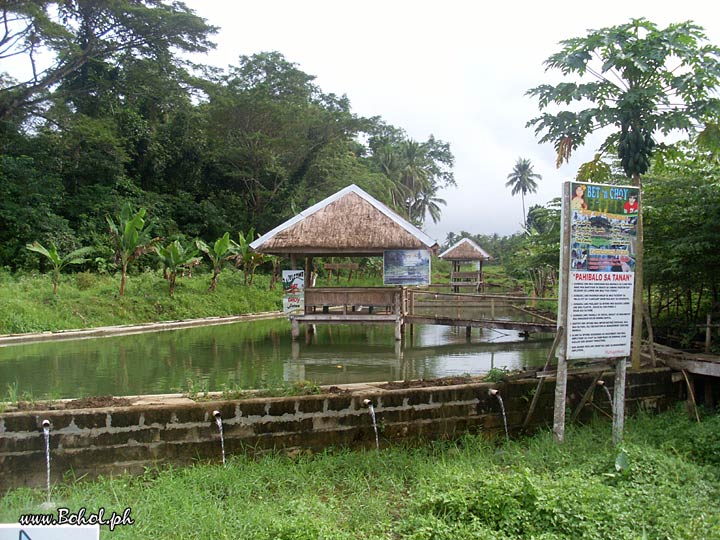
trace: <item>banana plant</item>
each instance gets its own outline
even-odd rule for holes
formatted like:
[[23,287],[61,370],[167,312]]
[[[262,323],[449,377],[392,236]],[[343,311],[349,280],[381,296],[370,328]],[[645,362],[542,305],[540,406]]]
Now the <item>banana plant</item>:
[[166,246],[156,246],[153,248],[163,266],[164,274],[169,283],[169,296],[174,296],[175,287],[178,274],[185,269],[189,269],[199,264],[201,259],[197,255],[197,251],[192,248],[189,249],[183,246],[179,240],[175,240]]
[[162,241],[160,237],[151,238],[147,230],[145,218],[146,209],[142,208],[134,213],[130,204],[126,203],[123,207],[116,223],[112,218],[106,217],[115,252],[115,262],[121,270],[120,296],[124,296],[127,277],[128,265],[149,251],[157,242]]
[[208,291],[215,291],[217,287],[218,277],[223,270],[227,262],[236,257],[238,253],[239,247],[237,243],[230,239],[228,231],[222,237],[216,240],[212,247],[207,244],[203,241],[198,239],[196,243],[197,248],[204,253],[210,260],[213,266],[213,273],[210,286]]
[[40,254],[44,256],[50,261],[53,266],[53,274],[52,278],[53,286],[53,294],[57,294],[58,290],[59,276],[64,267],[71,264],[81,264],[86,262],[85,255],[92,251],[92,247],[85,247],[73,251],[64,256],[59,255],[56,245],[51,241],[49,250],[36,241],[31,244],[26,244],[26,249]]
[[250,244],[253,240],[255,233],[254,227],[251,227],[245,235],[241,230],[239,234],[238,251],[235,260],[236,267],[241,268],[244,273],[244,285],[252,285],[254,276],[255,269],[266,261],[265,255],[252,251]]

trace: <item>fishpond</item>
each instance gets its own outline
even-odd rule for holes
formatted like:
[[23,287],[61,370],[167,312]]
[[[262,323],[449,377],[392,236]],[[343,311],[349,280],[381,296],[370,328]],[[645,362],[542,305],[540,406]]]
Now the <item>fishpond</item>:
[[485,373],[494,367],[513,369],[544,364],[553,336],[537,335],[525,340],[517,331],[473,328],[468,339],[465,327],[416,326],[403,342],[395,342],[392,325],[318,325],[315,332],[297,342],[292,342],[290,323],[282,318],[113,337],[38,343],[0,347],[0,395],[5,399],[49,399],[109,395],[117,396],[182,392],[216,391],[275,387],[299,381],[310,381],[317,384],[338,384],[428,378]]

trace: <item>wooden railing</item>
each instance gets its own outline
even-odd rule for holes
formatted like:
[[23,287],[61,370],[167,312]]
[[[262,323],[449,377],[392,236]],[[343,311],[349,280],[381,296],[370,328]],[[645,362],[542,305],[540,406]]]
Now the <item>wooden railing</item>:
[[305,289],[305,314],[315,313],[319,310],[326,312],[333,310],[342,310],[343,314],[363,311],[371,313],[387,313],[400,314],[404,312],[405,290],[401,287],[320,287]]

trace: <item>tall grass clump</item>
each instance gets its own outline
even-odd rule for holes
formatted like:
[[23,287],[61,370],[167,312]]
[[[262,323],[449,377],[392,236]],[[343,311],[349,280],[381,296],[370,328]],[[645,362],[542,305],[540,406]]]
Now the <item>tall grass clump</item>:
[[[55,489],[53,500],[72,509],[105,507],[119,512],[130,506],[136,524],[102,532],[102,538],[124,538],[343,539],[423,539],[572,540],[583,539],[632,540],[651,539],[720,539],[720,477],[711,444],[705,444],[720,428],[719,416],[707,416],[701,425],[692,423],[680,409],[657,416],[643,415],[627,421],[625,442],[619,447],[612,446],[608,422],[567,429],[565,445],[556,445],[549,430],[527,439],[503,442],[469,434],[455,441],[434,442],[419,446],[394,445],[381,451],[328,450],[317,454],[300,453],[292,457],[276,453],[260,457],[232,456],[227,465],[209,464],[149,471],[142,476],[63,484]],[[0,522],[13,522],[23,513],[37,511],[45,499],[44,490],[17,489],[0,500]],[[693,452],[697,444],[706,450]]]

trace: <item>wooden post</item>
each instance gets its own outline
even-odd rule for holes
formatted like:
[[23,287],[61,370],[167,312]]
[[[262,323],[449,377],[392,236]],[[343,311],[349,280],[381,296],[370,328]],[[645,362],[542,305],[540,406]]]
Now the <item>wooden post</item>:
[[299,331],[299,323],[297,319],[293,317],[291,320],[291,331],[292,339],[295,340],[299,339],[300,332]]
[[619,444],[622,440],[624,427],[625,399],[626,363],[626,358],[621,358],[617,360],[614,386],[613,409],[613,416],[612,439],[615,445]]
[[651,361],[652,367],[656,367],[657,361],[655,352],[654,339],[654,335],[648,305],[644,303],[643,306],[643,317],[645,321],[646,327],[648,331],[649,349],[651,357]]
[[582,411],[583,408],[593,394],[598,382],[601,378],[604,372],[599,372],[595,377],[586,391],[571,417],[571,423],[575,422]]
[[[571,183],[566,181],[563,185],[563,220],[561,237],[559,299],[558,306],[558,333],[561,327],[567,328],[569,300],[568,296],[570,272],[570,241],[571,235],[570,220],[565,212],[569,210],[568,206],[571,198]],[[558,342],[558,353],[553,423],[553,430],[554,440],[558,443],[564,442],[567,380],[567,339],[563,338]]]
[[700,423],[700,419],[697,407],[694,390],[693,384],[688,375],[686,370],[684,368],[682,371],[688,390],[688,401],[694,412],[697,422]]
[[[529,408],[523,424],[523,429],[526,429],[537,405],[545,379],[543,376],[539,380]],[[564,329],[561,325],[557,330],[555,337],[542,371],[547,371],[550,364],[551,360],[554,355],[559,343],[563,336]]]
[[566,393],[567,389],[567,363],[564,351],[558,357],[558,362],[556,376],[556,383],[553,422],[553,433],[555,442],[560,443],[564,442],[565,422]]
[[710,350],[712,337],[711,324],[712,326],[712,317],[710,312],[708,312],[706,318],[706,323],[705,346],[705,352],[709,354]]

